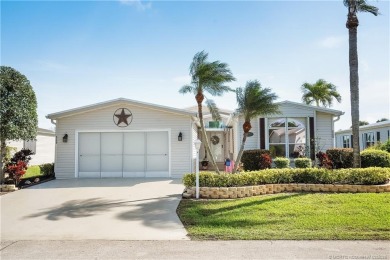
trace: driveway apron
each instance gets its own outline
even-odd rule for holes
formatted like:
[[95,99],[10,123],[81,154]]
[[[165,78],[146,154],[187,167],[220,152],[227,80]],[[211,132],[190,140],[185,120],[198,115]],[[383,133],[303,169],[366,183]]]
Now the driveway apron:
[[188,240],[187,233],[177,215],[176,211],[184,187],[179,180],[147,178],[149,179],[89,179],[55,180],[1,196],[1,240],[75,240],[94,239],[117,240]]

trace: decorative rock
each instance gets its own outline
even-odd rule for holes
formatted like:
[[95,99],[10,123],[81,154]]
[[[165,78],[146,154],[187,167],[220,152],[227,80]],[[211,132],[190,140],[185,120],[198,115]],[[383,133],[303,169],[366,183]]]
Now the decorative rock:
[[41,180],[39,178],[35,178],[34,181],[36,183],[37,183]]
[[27,185],[31,184],[31,181],[28,180],[24,183]]

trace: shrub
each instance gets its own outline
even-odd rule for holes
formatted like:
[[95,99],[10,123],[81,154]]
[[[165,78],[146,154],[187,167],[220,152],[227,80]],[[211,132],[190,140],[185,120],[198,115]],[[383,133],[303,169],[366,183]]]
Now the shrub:
[[381,145],[381,150],[382,150],[386,151],[390,153],[390,139],[389,139]]
[[316,154],[316,158],[317,158],[319,162],[318,165],[320,167],[328,169],[332,169],[333,168],[333,164],[332,162],[329,158],[327,154],[321,151]]
[[294,158],[295,167],[298,168],[311,168],[312,164],[312,162],[310,158],[296,158],[295,160]]
[[266,164],[263,160],[261,156],[261,155],[265,154],[270,155],[270,151],[266,150],[258,149],[254,149],[256,150],[245,150],[242,156],[241,161],[242,164],[245,171],[249,171],[260,170],[262,166],[266,166]]
[[39,165],[40,169],[43,174],[47,176],[54,175],[54,163],[45,163],[47,164],[43,164]]
[[353,166],[353,149],[351,148],[336,148],[332,149],[327,149],[326,154],[330,160],[333,163],[333,167],[338,169],[341,168],[352,168]]
[[[230,187],[247,186],[282,183],[300,183],[323,184],[348,184],[373,185],[384,184],[388,182],[390,177],[390,168],[384,168],[372,167],[370,168],[359,168],[339,169],[331,170],[323,168],[280,169],[269,169],[257,171],[247,172],[239,174],[227,174],[229,173],[217,174],[214,172],[200,172],[200,187]],[[183,177],[183,182],[186,187],[191,187],[195,186],[195,173],[187,174]]]
[[272,161],[274,161],[276,168],[289,168],[290,160],[287,158],[281,157],[277,157]]
[[23,149],[18,152],[16,152],[10,160],[5,167],[6,172],[7,172],[10,179],[13,179],[15,184],[18,185],[22,176],[24,175],[27,169],[28,164],[31,159],[31,155],[35,154],[31,150],[27,149]]
[[380,150],[372,150],[368,149],[361,152],[361,164],[362,168],[371,167],[390,167],[390,153]]
[[261,154],[260,156],[259,169],[264,170],[262,169],[267,169],[271,168],[272,163],[272,159],[270,155],[268,154]]

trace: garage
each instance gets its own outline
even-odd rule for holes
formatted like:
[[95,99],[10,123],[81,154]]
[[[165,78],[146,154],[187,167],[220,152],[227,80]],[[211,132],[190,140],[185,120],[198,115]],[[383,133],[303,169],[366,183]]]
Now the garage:
[[116,99],[58,112],[46,115],[55,126],[55,175],[57,179],[101,178],[105,179],[112,178],[147,178],[151,177],[180,178],[185,174],[193,171],[196,157],[194,142],[197,138],[198,127],[196,123],[197,115],[194,111],[169,107],[122,98]]
[[169,177],[169,138],[168,131],[132,131],[128,132],[78,132],[78,178],[106,178],[139,177]]

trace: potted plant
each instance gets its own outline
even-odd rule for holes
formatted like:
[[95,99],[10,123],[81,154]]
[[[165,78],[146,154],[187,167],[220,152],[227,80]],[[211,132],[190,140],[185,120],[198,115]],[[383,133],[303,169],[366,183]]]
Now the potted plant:
[[206,158],[202,160],[201,163],[201,169],[203,170],[207,170],[208,168],[208,167],[209,162]]

